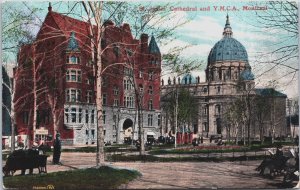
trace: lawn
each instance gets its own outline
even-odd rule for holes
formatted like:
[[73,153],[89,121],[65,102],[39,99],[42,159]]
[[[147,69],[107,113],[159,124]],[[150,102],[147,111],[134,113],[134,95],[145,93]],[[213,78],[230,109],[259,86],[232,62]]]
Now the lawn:
[[141,175],[139,172],[130,170],[122,169],[117,169],[105,166],[98,169],[95,168],[81,169],[69,171],[51,173],[45,174],[30,175],[7,177],[4,178],[4,183],[5,187],[9,188],[24,189],[56,189],[60,190],[67,189],[89,190],[102,189],[114,189],[118,188],[121,184],[125,184]]

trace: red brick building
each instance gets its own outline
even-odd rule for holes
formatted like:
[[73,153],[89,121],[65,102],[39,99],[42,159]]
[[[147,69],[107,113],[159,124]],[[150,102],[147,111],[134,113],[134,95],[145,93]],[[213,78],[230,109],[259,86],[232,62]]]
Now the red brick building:
[[[79,144],[94,143],[96,139],[96,128],[95,83],[95,65],[93,61],[93,43],[90,33],[90,24],[55,12],[49,6],[47,15],[38,33],[35,41],[31,44],[23,45],[18,53],[18,65],[14,71],[16,86],[14,100],[15,104],[17,133],[20,139],[26,139],[27,135],[36,142],[49,136],[54,136],[55,131],[60,132],[63,143],[68,144]],[[154,37],[152,35],[150,43],[147,34],[142,34],[140,39],[135,39],[128,24],[116,26],[110,21],[105,21],[101,44],[103,52],[101,56],[103,65],[102,83],[103,101],[103,117],[105,141],[122,143],[125,137],[132,137],[137,139],[137,119],[136,114],[138,97],[142,99],[143,126],[145,130],[145,139],[149,135],[160,136],[160,89],[161,55]],[[34,114],[35,106],[36,108],[36,118]]]

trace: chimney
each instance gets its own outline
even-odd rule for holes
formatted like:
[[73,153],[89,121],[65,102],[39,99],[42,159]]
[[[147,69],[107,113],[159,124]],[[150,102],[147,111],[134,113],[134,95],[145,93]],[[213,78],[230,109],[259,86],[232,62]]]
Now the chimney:
[[141,51],[145,53],[147,52],[148,48],[148,35],[143,33],[142,35],[141,33]]

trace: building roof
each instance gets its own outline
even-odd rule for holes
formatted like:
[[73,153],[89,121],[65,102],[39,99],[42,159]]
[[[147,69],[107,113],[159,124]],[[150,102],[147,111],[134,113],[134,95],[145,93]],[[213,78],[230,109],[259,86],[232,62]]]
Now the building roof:
[[247,52],[245,48],[239,41],[232,37],[232,30],[229,22],[229,18],[227,14],[227,18],[223,33],[223,38],[214,45],[209,54],[208,59],[208,65],[220,61],[242,61],[247,63],[248,65],[248,56]]
[[268,96],[283,97],[287,97],[287,95],[282,93],[278,91],[273,88],[263,88],[259,89],[255,89],[256,94],[259,95],[264,96]]
[[149,53],[158,54],[160,54],[160,50],[153,35],[152,36],[149,44],[149,48],[147,49],[149,49]]

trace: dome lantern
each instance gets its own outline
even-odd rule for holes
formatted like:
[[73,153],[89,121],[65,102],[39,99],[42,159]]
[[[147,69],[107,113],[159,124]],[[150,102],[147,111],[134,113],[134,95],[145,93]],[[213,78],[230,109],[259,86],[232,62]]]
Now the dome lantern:
[[223,33],[223,37],[232,37],[232,33],[233,35],[232,30],[232,29],[230,25],[228,13],[226,17],[226,22]]

